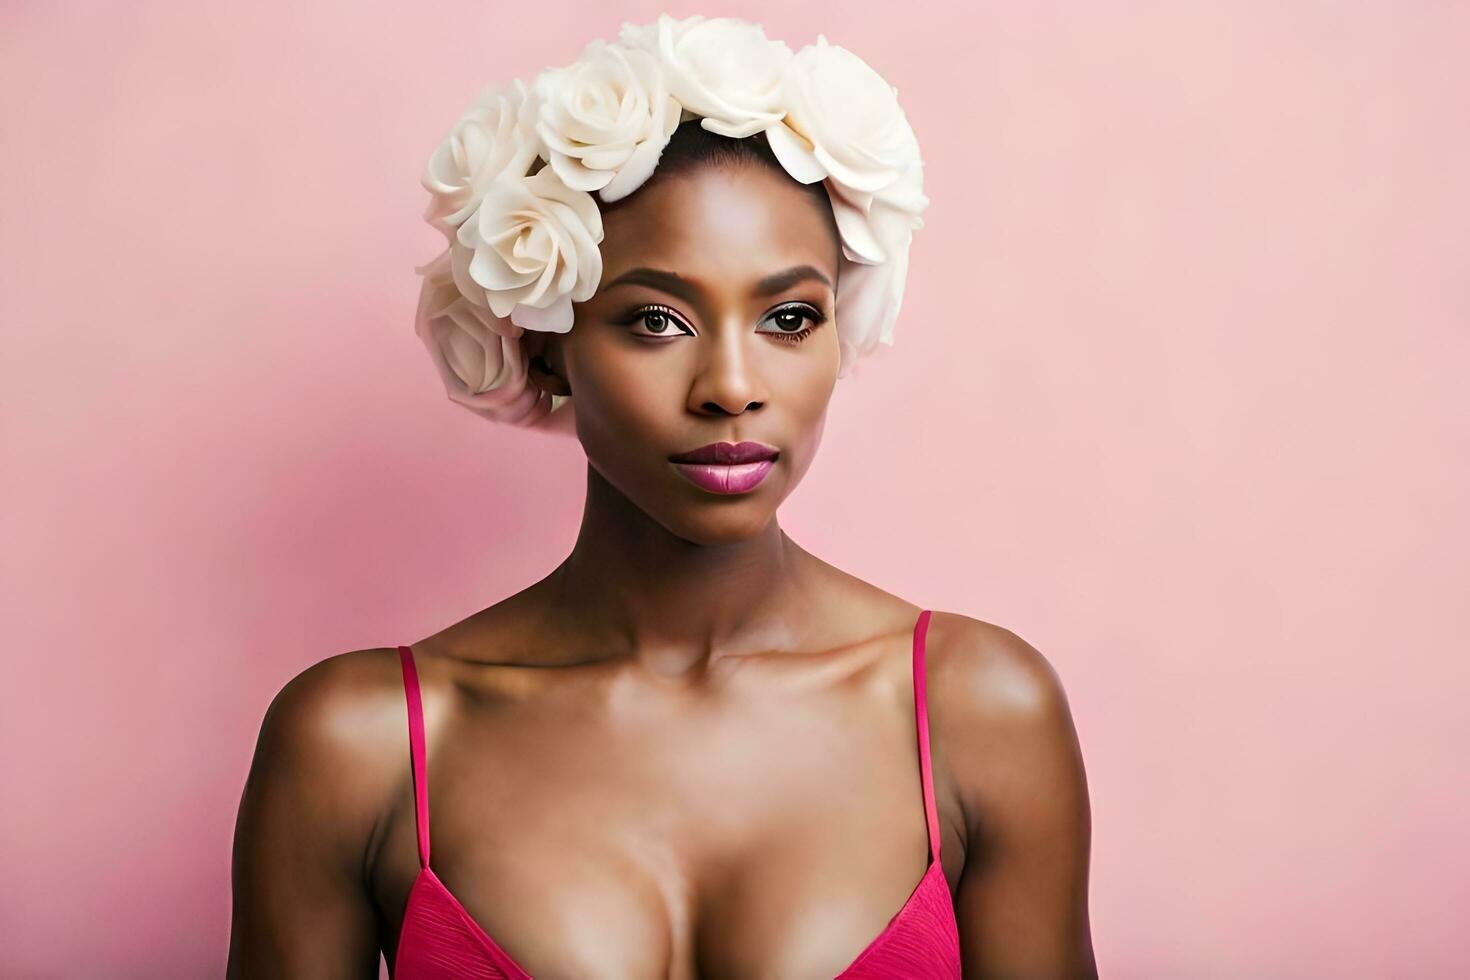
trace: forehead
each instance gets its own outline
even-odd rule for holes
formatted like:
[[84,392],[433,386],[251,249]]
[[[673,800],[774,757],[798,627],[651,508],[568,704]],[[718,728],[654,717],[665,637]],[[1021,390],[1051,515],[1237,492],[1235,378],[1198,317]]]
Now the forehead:
[[712,281],[758,279],[774,270],[810,263],[836,281],[837,231],[830,210],[790,180],[762,166],[705,166],[654,182],[604,217],[603,281],[607,283],[624,271],[637,266],[650,266]]

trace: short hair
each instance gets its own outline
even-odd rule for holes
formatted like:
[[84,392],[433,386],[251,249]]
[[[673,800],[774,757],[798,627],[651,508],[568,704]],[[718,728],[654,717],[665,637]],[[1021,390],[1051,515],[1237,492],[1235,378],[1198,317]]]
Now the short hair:
[[743,138],[731,137],[708,130],[695,117],[684,121],[677,127],[664,148],[650,177],[633,193],[610,203],[604,202],[599,195],[592,195],[603,215],[617,210],[638,197],[646,188],[663,180],[697,171],[703,167],[730,167],[764,166],[808,195],[830,221],[840,258],[841,244],[830,199],[822,181],[804,184],[792,177],[774,154],[764,131]]

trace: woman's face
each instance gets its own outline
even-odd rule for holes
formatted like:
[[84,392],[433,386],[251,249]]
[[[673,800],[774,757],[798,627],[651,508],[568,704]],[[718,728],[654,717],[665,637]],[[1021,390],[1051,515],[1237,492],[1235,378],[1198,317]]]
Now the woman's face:
[[[537,380],[574,397],[577,434],[596,472],[645,512],[681,538],[707,544],[739,540],[760,531],[806,472],[817,452],[840,361],[834,310],[839,234],[829,211],[784,177],[762,166],[699,167],[658,181],[604,216],[603,274],[597,294],[575,307],[575,327],[569,333],[535,338],[554,375],[537,374]],[[743,487],[764,466],[682,467],[669,457],[715,443],[759,442],[776,450],[776,457],[752,488]]]

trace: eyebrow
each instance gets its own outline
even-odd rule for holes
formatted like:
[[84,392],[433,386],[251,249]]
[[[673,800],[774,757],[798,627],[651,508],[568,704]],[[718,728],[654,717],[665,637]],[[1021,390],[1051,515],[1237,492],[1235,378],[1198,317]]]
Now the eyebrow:
[[[624,284],[638,284],[648,286],[680,297],[690,302],[696,302],[704,291],[698,281],[681,276],[674,272],[646,267],[637,267],[626,272],[602,287],[603,291]],[[799,265],[765,277],[758,281],[754,289],[754,295],[765,296],[780,292],[805,279],[819,281],[831,289],[831,282],[825,274],[811,265]]]

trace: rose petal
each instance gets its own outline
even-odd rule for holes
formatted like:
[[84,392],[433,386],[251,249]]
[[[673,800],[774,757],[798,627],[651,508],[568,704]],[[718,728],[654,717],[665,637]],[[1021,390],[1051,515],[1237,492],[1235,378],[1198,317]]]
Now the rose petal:
[[835,195],[829,195],[833,212],[848,257],[856,261],[872,264],[884,262],[886,257],[883,246],[879,243],[869,223],[867,216],[842,197]]
[[787,172],[800,183],[807,184],[815,183],[826,178],[826,172],[818,162],[812,150],[811,144],[781,121],[765,131],[768,142],[774,154]]
[[549,306],[541,308],[524,304],[517,304],[512,311],[510,317],[513,323],[526,329],[536,330],[558,333],[568,333],[574,324],[574,316],[571,299],[563,294]]

